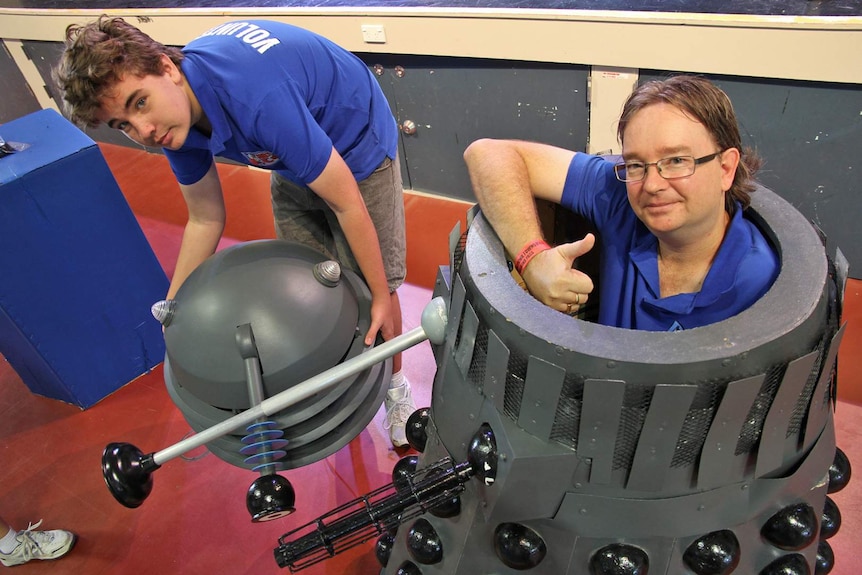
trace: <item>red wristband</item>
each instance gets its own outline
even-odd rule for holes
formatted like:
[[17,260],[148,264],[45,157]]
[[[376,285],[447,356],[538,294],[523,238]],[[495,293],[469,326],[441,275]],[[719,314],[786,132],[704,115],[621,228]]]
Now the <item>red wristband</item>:
[[538,254],[552,248],[545,240],[538,239],[529,242],[521,249],[514,261],[514,266],[518,273],[522,275],[524,270],[530,261]]

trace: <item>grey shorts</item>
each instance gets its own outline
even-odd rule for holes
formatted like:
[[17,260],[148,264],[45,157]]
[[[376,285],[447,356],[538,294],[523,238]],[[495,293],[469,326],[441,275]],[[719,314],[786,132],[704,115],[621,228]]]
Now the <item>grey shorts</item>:
[[[335,214],[322,199],[308,187],[299,185],[273,172],[271,178],[271,195],[276,233],[279,238],[298,242],[318,250],[347,268],[362,274]],[[395,161],[387,158],[369,177],[359,183],[359,188],[372,221],[376,229],[389,289],[392,293],[404,282],[406,275],[406,238],[403,193],[399,161],[396,155]]]

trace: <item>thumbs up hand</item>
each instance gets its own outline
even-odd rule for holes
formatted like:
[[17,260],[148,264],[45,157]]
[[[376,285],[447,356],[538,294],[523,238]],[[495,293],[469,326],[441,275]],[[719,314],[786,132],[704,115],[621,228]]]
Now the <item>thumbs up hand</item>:
[[571,243],[563,244],[542,252],[533,257],[523,271],[522,276],[530,293],[537,299],[552,308],[570,315],[576,313],[579,308],[586,303],[594,287],[591,277],[582,272],[572,268],[573,262],[578,258],[587,253],[594,247],[596,237],[592,234],[588,234],[582,239]]

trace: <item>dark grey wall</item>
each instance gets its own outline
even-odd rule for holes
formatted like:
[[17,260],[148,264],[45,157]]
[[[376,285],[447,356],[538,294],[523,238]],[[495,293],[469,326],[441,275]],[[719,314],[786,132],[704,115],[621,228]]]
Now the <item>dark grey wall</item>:
[[370,54],[362,56],[367,64],[378,71],[380,83],[400,125],[409,120],[416,125],[416,133],[408,134],[402,130],[401,140],[402,170],[405,186],[413,189],[475,202],[462,156],[463,151],[472,141],[484,137],[531,139],[581,151],[586,149],[589,117],[587,98],[588,67],[581,66],[447,57],[393,56]]
[[23,76],[4,43],[0,43],[0,124],[4,123],[40,110],[41,106]]

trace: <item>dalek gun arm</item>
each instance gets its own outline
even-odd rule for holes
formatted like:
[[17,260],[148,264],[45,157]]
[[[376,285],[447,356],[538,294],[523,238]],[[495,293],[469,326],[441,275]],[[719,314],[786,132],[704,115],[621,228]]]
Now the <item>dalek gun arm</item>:
[[277,564],[296,572],[379,536],[394,532],[399,525],[450,501],[464,491],[467,481],[476,476],[487,485],[493,484],[497,466],[497,450],[493,434],[487,426],[482,426],[471,441],[467,462],[456,463],[448,456],[412,473],[396,466],[393,482],[354,500],[282,536],[274,552]]

